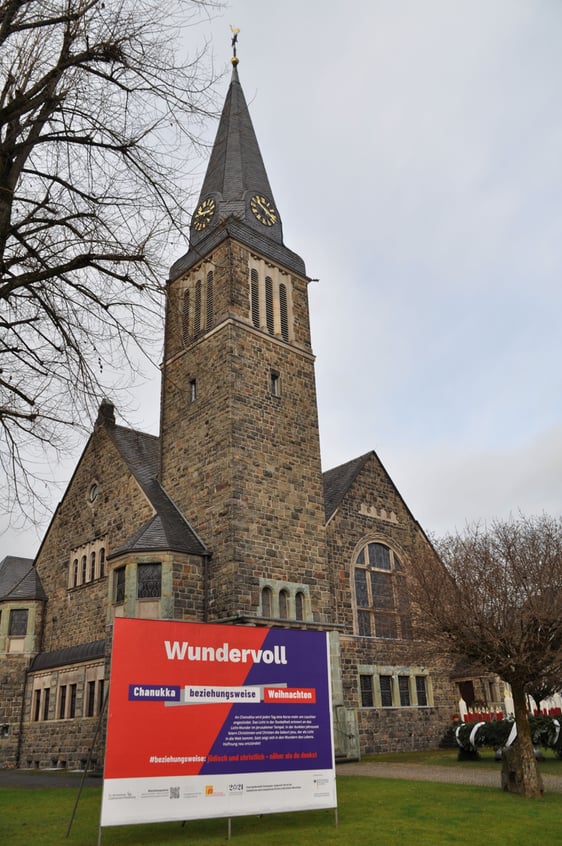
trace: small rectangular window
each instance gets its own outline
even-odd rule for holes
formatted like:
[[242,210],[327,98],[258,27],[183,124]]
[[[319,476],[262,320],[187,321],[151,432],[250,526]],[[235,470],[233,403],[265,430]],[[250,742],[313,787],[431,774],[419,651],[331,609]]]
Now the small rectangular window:
[[97,699],[97,709],[96,713],[99,715],[103,709],[104,697],[104,679],[99,679],[97,683],[98,694]]
[[117,603],[123,603],[125,596],[125,567],[119,567],[114,572],[114,601]]
[[140,599],[151,599],[160,598],[161,594],[161,563],[150,563],[148,564],[139,564],[137,570],[137,597]]
[[64,719],[66,714],[66,702],[67,686],[63,684],[60,688],[59,697],[59,719]]
[[379,678],[381,698],[381,705],[384,707],[393,707],[392,682],[392,676],[382,675]]
[[12,609],[10,612],[8,637],[22,637],[27,634],[28,616],[28,609]]
[[272,396],[277,397],[281,396],[281,386],[280,373],[276,370],[270,370],[270,391]]
[[399,676],[398,681],[400,700],[400,705],[404,707],[410,706],[411,702],[410,697],[409,676]]
[[70,684],[70,693],[69,714],[69,718],[74,718],[76,714],[76,706],[77,688],[77,684]]
[[47,721],[49,718],[50,693],[50,688],[45,688],[43,694],[44,695],[43,702],[43,707],[42,711],[43,715],[43,720]]
[[363,707],[373,707],[374,703],[373,694],[373,679],[371,675],[360,675],[360,683],[361,705]]
[[39,721],[40,717],[41,690],[37,688],[34,692],[33,718],[34,721]]
[[428,706],[427,691],[427,685],[425,676],[416,676],[415,678],[417,699],[418,706]]
[[197,395],[197,382],[195,378],[189,380],[189,388],[190,402],[192,403],[196,401]]
[[95,692],[96,684],[95,680],[90,680],[92,681],[88,681],[87,688],[87,695],[86,716],[90,717],[94,716],[95,712]]

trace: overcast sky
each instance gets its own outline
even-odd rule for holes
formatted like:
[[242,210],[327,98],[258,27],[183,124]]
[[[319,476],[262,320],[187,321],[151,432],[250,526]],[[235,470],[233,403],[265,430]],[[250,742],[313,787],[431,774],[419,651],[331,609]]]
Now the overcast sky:
[[[430,534],[462,529],[467,521],[486,520],[519,512],[560,514],[562,497],[562,285],[562,2],[558,0],[356,0],[351,4],[317,0],[233,0],[223,16],[190,31],[190,38],[211,37],[216,67],[227,68],[230,55],[230,23],[239,27],[239,72],[283,225],[285,244],[304,258],[308,275],[319,280],[309,286],[323,465],[325,470],[375,449],[415,517]],[[131,422],[139,429],[158,431],[159,378],[137,393],[138,411]],[[24,535],[4,534],[0,554],[34,555],[38,537],[30,530]]]

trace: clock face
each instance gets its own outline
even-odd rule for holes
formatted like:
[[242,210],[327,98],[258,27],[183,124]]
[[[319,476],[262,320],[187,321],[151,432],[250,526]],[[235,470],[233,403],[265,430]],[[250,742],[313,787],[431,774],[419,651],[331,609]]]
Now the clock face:
[[259,222],[267,226],[273,226],[278,220],[278,215],[276,210],[272,203],[264,195],[257,195],[252,196],[250,202],[250,209]]
[[206,228],[215,213],[216,205],[214,198],[207,198],[201,202],[194,214],[192,221],[194,227],[198,232]]

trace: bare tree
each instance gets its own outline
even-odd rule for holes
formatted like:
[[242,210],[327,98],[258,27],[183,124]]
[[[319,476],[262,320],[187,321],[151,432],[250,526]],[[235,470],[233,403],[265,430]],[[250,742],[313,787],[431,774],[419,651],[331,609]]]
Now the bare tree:
[[160,336],[162,249],[171,230],[181,230],[186,189],[180,178],[196,151],[200,128],[212,104],[212,74],[204,47],[195,55],[178,58],[187,29],[198,13],[218,5],[212,0],[0,0],[0,457],[5,508],[29,509],[38,500],[34,463],[43,450],[63,449],[71,428],[90,422],[92,412],[117,376],[127,373],[134,346],[145,352],[151,333]]
[[478,526],[468,527],[464,533],[446,537],[434,545],[444,567],[428,554],[411,565],[411,592],[418,633],[433,644],[442,655],[467,658],[509,683],[512,691],[522,773],[524,796],[535,797],[542,795],[542,786],[534,755],[528,719],[526,691],[537,679],[562,679],[562,521],[545,515],[498,521],[485,528]]

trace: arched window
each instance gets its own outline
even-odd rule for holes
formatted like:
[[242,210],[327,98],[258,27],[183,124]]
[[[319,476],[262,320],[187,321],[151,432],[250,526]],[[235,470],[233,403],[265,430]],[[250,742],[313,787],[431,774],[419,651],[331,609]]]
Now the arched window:
[[288,619],[289,613],[289,595],[287,590],[281,590],[279,594],[279,615],[280,619]]
[[78,563],[78,559],[74,557],[72,568],[72,586],[75,587],[78,585],[79,569]]
[[81,582],[82,584],[86,583],[87,579],[87,556],[83,554],[81,561]]
[[90,555],[90,571],[89,580],[92,581],[95,579],[95,573],[96,555],[95,551],[92,551]]
[[390,547],[378,542],[369,542],[360,549],[355,561],[353,570],[354,574],[355,600],[357,619],[357,630],[359,635],[386,638],[411,638],[411,627],[405,581],[398,556]]
[[304,595],[302,592],[298,591],[295,596],[295,616],[296,620],[300,621],[304,620]]
[[103,578],[105,574],[105,549],[103,546],[100,550],[100,557],[99,562],[100,560],[99,569],[99,578]]
[[262,617],[272,617],[272,590],[268,587],[264,587],[262,591],[261,597],[262,603]]

